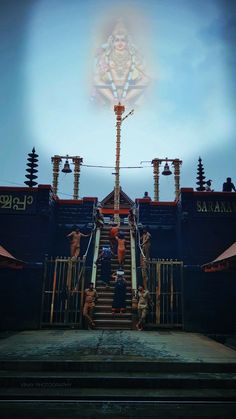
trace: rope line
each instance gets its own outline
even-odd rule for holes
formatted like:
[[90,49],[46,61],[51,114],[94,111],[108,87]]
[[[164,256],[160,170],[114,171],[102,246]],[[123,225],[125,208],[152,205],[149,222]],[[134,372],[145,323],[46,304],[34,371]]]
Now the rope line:
[[[87,167],[102,168],[108,168],[115,169],[115,167],[113,166],[97,165],[93,165],[81,164],[81,166]],[[143,166],[121,166],[120,169],[132,169],[143,168]]]

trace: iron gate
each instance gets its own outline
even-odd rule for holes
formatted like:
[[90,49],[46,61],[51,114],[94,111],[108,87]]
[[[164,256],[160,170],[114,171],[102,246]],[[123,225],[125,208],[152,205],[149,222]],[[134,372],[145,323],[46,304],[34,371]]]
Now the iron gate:
[[46,326],[81,326],[82,322],[82,318],[81,307],[83,307],[83,297],[85,274],[85,263],[83,259],[79,259],[75,261],[67,258],[58,258],[54,259],[49,259],[45,261],[44,278],[42,298],[41,323],[41,327]]
[[169,327],[182,327],[182,285],[183,263],[182,261],[164,260],[159,261],[151,260],[148,265],[148,280],[147,284],[152,300],[152,307],[149,314],[149,322],[157,325]]

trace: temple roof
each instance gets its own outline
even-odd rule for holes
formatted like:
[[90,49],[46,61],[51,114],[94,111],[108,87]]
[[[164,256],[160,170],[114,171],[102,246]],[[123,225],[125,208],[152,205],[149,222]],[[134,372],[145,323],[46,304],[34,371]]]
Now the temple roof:
[[[134,205],[134,201],[120,188],[120,208],[130,208]],[[114,208],[114,190],[108,194],[101,202],[101,206],[104,208]]]

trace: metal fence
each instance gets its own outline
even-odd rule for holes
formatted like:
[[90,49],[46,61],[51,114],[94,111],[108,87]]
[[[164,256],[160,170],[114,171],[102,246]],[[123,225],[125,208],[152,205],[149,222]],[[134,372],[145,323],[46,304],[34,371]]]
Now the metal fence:
[[[147,287],[150,293],[152,302],[148,317],[148,323],[149,323],[161,326],[172,327],[182,327],[182,286],[183,266],[183,262],[172,260],[156,260],[152,259],[147,264],[145,280],[147,279]],[[139,275],[143,275],[143,270],[141,270]]]
[[58,258],[54,259],[47,259],[45,262],[44,277],[42,299],[41,322],[41,327],[46,326],[82,326],[82,313],[85,278],[85,263],[84,259],[79,259],[74,261],[69,258]]

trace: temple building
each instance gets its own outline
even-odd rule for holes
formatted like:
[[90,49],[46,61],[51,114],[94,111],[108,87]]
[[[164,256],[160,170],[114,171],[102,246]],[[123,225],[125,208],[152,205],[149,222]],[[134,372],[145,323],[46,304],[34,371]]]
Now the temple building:
[[[1,330],[35,329],[59,326],[85,328],[82,314],[83,290],[91,280],[99,293],[99,299],[95,311],[95,323],[97,329],[133,329],[136,321],[135,292],[139,284],[145,283],[150,292],[153,304],[147,318],[147,328],[177,328],[185,331],[226,334],[236,332],[236,312],[235,303],[236,293],[235,270],[236,193],[196,191],[191,188],[179,188],[173,201],[165,202],[148,198],[137,198],[133,201],[120,187],[119,198],[119,209],[114,209],[115,192],[114,190],[99,203],[97,197],[87,197],[63,200],[59,198],[51,185],[39,185],[30,187],[0,187],[0,213],[1,249],[0,260]],[[109,231],[115,215],[119,216],[120,229],[124,232],[126,240],[126,256],[124,270],[128,284],[127,293],[127,309],[124,316],[112,316],[111,307],[114,289],[112,281],[108,291],[100,279],[100,268],[95,263],[102,246],[109,242]],[[66,236],[77,228],[90,237],[81,238],[80,257],[76,260],[70,259],[70,241]],[[150,259],[144,263],[140,241],[144,227],[151,235]],[[130,208],[134,211],[136,219],[135,234],[131,230],[127,219]],[[104,215],[104,228],[96,228],[96,210]],[[113,257],[112,262],[113,273],[118,269],[118,261]],[[22,269],[11,269],[17,267]]]

